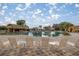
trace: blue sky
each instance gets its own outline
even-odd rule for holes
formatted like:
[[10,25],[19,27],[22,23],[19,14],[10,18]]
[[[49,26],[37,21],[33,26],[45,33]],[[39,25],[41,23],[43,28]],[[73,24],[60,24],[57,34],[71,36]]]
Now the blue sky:
[[4,4],[0,4],[0,25],[5,25],[11,23],[15,24],[18,19],[21,19],[26,20],[26,24],[30,27],[35,27],[40,25],[45,26],[51,25],[62,22],[67,21],[65,22],[70,22],[76,25],[79,25],[79,3],[56,3],[58,4],[54,3],[25,3],[27,4],[23,3],[2,3]]

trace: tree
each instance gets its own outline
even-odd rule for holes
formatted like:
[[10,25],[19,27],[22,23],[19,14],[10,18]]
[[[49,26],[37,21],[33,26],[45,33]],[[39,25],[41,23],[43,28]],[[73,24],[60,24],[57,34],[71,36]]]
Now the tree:
[[55,30],[59,30],[59,24],[53,24],[53,26],[52,26]]
[[0,30],[6,30],[6,26],[0,26]]
[[42,25],[39,25],[39,28],[42,29]]
[[7,26],[11,26],[15,24],[13,24],[7,24]]
[[28,27],[25,23],[25,20],[18,20],[16,21],[17,25],[21,25],[27,27],[29,30],[29,25]]
[[17,21],[17,25],[25,25],[25,20],[17,20],[16,23]]
[[69,27],[74,26],[72,23],[66,22],[61,22],[59,25],[60,30],[67,31]]

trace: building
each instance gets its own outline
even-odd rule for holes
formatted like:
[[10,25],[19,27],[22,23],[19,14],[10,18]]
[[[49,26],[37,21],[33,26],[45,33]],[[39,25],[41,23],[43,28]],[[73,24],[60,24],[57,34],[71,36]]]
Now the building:
[[42,29],[45,31],[54,31],[54,28],[50,26],[46,26]]
[[29,27],[28,26],[20,25],[13,24],[6,26],[7,30],[7,32],[22,32],[30,30],[29,29]]
[[79,32],[79,26],[73,26],[69,27],[68,31],[71,32]]

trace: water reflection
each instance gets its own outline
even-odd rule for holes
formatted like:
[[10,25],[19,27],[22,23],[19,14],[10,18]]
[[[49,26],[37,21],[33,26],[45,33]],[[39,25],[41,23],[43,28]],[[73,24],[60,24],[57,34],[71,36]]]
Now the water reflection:
[[51,36],[51,32],[44,32],[43,35],[47,36]]
[[36,36],[47,37],[58,36],[62,33],[58,32],[51,31],[53,32],[49,31],[45,31],[47,32],[22,32],[10,33],[6,34],[9,35],[25,35],[32,36]]
[[[25,35],[32,36],[36,36],[47,37],[58,36],[61,34],[58,32],[52,32],[48,31],[46,32],[28,32],[28,34]],[[27,32],[26,32],[26,33],[27,33]]]
[[32,32],[33,36],[42,36],[42,32]]

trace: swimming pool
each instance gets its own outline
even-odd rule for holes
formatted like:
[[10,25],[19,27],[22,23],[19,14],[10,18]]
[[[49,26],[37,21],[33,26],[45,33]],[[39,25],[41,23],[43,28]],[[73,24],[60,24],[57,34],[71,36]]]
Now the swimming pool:
[[43,31],[41,32],[15,32],[5,33],[8,35],[23,35],[34,36],[47,37],[53,37],[61,35],[61,32],[57,31],[44,31],[46,32]]

